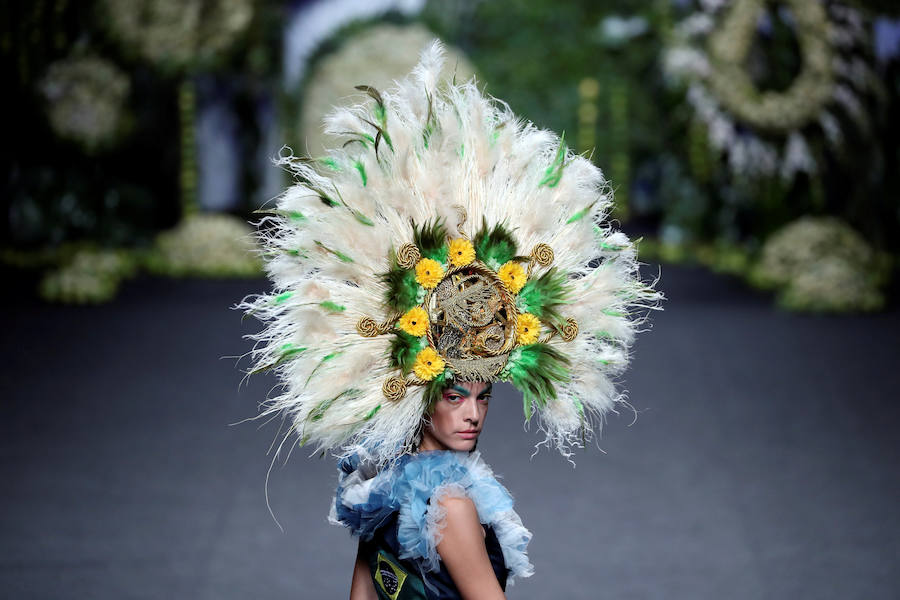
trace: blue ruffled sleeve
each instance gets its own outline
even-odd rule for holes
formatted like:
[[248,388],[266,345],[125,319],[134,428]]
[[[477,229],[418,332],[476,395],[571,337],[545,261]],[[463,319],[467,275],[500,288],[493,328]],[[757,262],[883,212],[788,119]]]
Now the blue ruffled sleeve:
[[418,560],[426,571],[437,571],[440,567],[437,546],[440,542],[445,516],[440,504],[446,497],[467,497],[474,503],[481,523],[492,526],[501,545],[507,567],[513,576],[528,577],[534,572],[527,557],[526,548],[531,536],[513,509],[513,499],[496,478],[477,452],[469,453],[438,451],[403,456],[389,468],[368,478],[358,458],[352,457],[341,463],[339,482],[332,514],[332,521],[349,527],[353,534],[369,540],[394,512],[398,513],[398,539],[401,549],[400,558]]

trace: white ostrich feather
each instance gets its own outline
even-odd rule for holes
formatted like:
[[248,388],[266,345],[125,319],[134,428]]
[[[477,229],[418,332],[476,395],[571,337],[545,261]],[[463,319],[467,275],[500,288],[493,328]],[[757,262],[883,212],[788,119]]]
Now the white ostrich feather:
[[[556,395],[536,404],[547,442],[567,454],[567,448],[585,441],[606,412],[622,399],[612,380],[628,365],[628,349],[645,311],[657,307],[661,295],[639,279],[635,248],[627,237],[604,222],[612,205],[612,193],[601,171],[586,159],[569,152],[557,136],[518,119],[504,102],[483,96],[474,81],[457,84],[438,81],[444,51],[437,41],[423,52],[419,65],[392,90],[361,90],[365,98],[355,107],[337,109],[326,118],[326,132],[332,135],[334,148],[326,156],[304,159],[285,154],[278,162],[293,174],[297,182],[280,196],[270,214],[262,219],[259,237],[263,245],[267,271],[274,284],[273,292],[246,299],[240,306],[266,323],[250,355],[256,369],[273,369],[282,381],[278,394],[266,401],[261,415],[285,414],[302,444],[347,453],[360,444],[376,459],[386,461],[413,445],[426,408],[422,386],[411,386],[400,400],[387,400],[381,386],[398,369],[390,367],[391,336],[361,337],[356,324],[364,316],[385,323],[392,313],[382,301],[389,289],[381,276],[391,268],[390,253],[413,239],[414,227],[441,218],[448,231],[473,239],[483,225],[503,224],[515,237],[520,254],[547,243],[555,253],[552,267],[566,275],[570,295],[560,311],[577,323],[579,333],[571,342],[554,335],[545,344],[569,359],[568,379],[555,384]],[[537,266],[534,278],[547,270]]]

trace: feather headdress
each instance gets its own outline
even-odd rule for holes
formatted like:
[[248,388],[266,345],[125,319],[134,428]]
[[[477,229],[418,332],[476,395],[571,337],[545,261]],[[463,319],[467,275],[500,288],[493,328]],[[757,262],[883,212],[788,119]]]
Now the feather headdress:
[[505,103],[484,96],[474,83],[438,83],[443,51],[437,41],[425,51],[413,72],[390,92],[359,85],[366,101],[350,108],[335,109],[325,123],[338,148],[319,158],[283,157],[280,161],[297,180],[262,220],[260,234],[273,292],[248,299],[240,306],[266,323],[251,354],[256,370],[275,370],[282,382],[279,395],[267,401],[263,414],[285,413],[302,444],[345,451],[362,444],[374,458],[387,461],[412,446],[424,414],[450,380],[505,380],[523,392],[525,419],[537,416],[546,440],[564,452],[588,438],[598,420],[621,399],[612,380],[628,363],[628,350],[644,309],[656,307],[661,295],[639,278],[635,247],[628,238],[605,222],[613,197],[600,169],[567,149],[563,139],[516,118]]

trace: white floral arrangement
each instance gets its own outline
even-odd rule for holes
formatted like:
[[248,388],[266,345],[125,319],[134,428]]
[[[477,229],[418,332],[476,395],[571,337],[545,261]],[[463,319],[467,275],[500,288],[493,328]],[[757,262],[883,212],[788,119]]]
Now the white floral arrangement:
[[131,48],[143,58],[153,64],[177,68],[181,68],[200,60],[214,58],[232,45],[247,28],[253,16],[254,4],[249,0],[140,0],[129,2],[118,0],[104,0],[101,5],[103,16],[111,32],[123,46]]
[[122,130],[124,106],[130,90],[130,82],[128,76],[110,62],[97,56],[85,55],[81,56],[71,56],[51,64],[39,84],[39,91],[45,100],[48,119],[53,131],[62,138],[77,142],[90,152],[109,145]]
[[882,257],[851,227],[837,218],[805,216],[791,223],[771,235],[764,244],[759,261],[751,273],[751,280],[763,287],[779,289],[778,303],[789,309],[816,312],[875,311],[883,306],[884,298],[879,288],[887,271]]
[[758,90],[744,67],[761,19],[769,5],[763,0],[703,0],[696,11],[675,25],[663,58],[663,71],[671,80],[687,83],[687,100],[699,120],[706,125],[711,148],[725,156],[730,170],[736,174],[751,176],[779,176],[790,182],[798,173],[815,174],[820,170],[819,160],[810,146],[809,134],[821,133],[829,146],[839,150],[843,144],[845,123],[852,122],[865,134],[871,129],[863,103],[865,96],[880,89],[877,76],[858,50],[869,43],[869,33],[860,12],[838,2],[815,0],[785,0],[779,16],[792,25],[800,50],[803,68],[786,90]]
[[111,300],[115,296],[121,280],[134,274],[136,267],[134,260],[126,253],[120,250],[98,249],[81,249],[74,252],[68,262],[59,268],[48,272],[42,279],[39,289],[40,294],[46,301],[73,304],[96,304]]
[[223,277],[254,277],[262,274],[257,247],[253,240],[251,228],[242,220],[227,214],[203,213],[188,216],[172,230],[163,232],[157,236],[156,245],[147,262],[149,270],[156,273],[173,276]]

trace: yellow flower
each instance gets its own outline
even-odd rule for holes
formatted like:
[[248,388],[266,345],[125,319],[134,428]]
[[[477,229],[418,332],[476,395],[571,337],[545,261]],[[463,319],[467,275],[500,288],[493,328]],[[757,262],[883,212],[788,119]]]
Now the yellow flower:
[[474,260],[476,255],[473,245],[468,239],[462,238],[457,238],[450,242],[448,251],[449,261],[453,266],[458,267],[468,265]]
[[422,380],[429,381],[444,371],[445,365],[444,361],[432,347],[427,347],[419,352],[416,358],[413,366],[413,370],[417,377]]
[[405,313],[399,320],[398,325],[404,332],[416,337],[420,337],[426,334],[428,327],[428,316],[426,311],[420,306],[416,306]]
[[504,284],[513,294],[517,294],[525,284],[527,279],[527,275],[522,267],[518,262],[510,261],[501,266],[497,273],[498,276]]
[[541,325],[540,321],[535,315],[528,313],[522,313],[518,315],[516,331],[516,342],[521,345],[526,345],[534,343],[538,340]]
[[440,263],[432,259],[427,258],[423,258],[418,261],[415,268],[416,274],[416,280],[423,288],[430,289],[436,287],[443,277],[444,271]]

